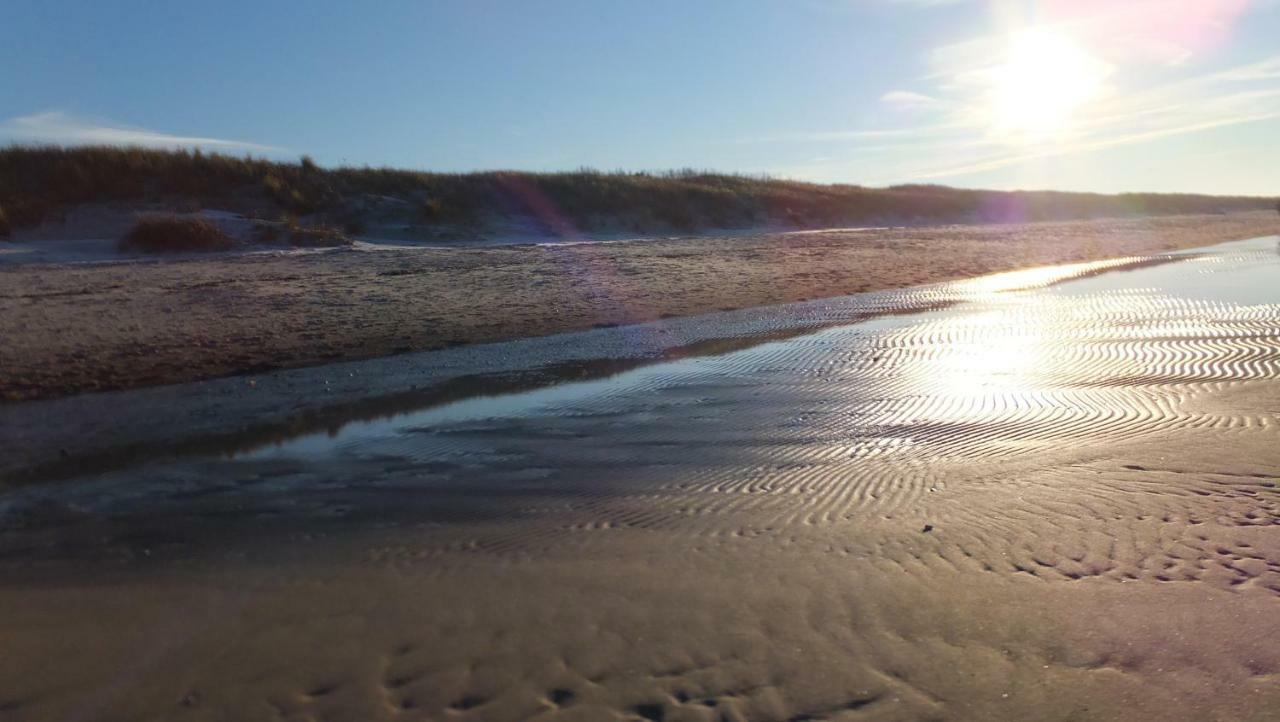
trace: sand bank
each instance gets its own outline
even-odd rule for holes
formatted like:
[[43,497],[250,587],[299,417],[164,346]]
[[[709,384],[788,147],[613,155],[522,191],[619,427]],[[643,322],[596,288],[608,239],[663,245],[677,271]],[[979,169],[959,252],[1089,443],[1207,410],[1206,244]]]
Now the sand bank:
[[304,254],[270,254],[147,262],[10,266],[0,270],[0,394],[9,401],[171,383],[553,333],[936,282],[1019,268],[1160,252],[1274,233],[1275,214],[1246,214],[991,226],[966,226],[663,240],[645,242],[462,249],[347,250]]

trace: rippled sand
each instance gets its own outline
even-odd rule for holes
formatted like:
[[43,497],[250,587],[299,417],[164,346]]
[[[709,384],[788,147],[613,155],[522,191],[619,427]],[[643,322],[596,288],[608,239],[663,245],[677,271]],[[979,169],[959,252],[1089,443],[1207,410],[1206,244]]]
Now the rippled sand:
[[729,352],[634,368],[617,375],[444,404],[265,445],[237,444],[220,454],[140,461],[133,466],[9,490],[0,496],[4,584],[0,586],[0,713],[24,719],[585,719],[711,720],[1272,719],[1280,705],[1280,290],[1280,255],[1273,237],[1186,255],[1052,269],[794,307],[812,331]]

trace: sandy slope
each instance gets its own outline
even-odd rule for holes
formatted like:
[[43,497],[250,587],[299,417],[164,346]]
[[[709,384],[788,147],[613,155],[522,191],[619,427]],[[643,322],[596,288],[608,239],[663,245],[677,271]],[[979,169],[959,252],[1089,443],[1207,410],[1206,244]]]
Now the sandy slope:
[[1275,233],[1274,213],[1019,225],[942,227],[866,232],[855,231],[565,246],[266,255],[139,263],[8,267],[0,270],[0,397],[17,400],[95,390],[135,387],[494,340],[906,286],[1030,266],[1149,253]]

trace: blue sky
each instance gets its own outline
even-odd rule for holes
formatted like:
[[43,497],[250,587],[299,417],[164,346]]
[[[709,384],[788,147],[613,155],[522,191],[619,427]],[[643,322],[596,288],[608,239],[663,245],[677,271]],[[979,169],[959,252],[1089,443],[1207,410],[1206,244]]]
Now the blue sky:
[[1032,2],[881,0],[521,1],[241,2],[6,0],[0,30],[0,141],[180,145],[285,158],[310,154],[323,164],[384,165],[440,170],[692,167],[871,185],[925,181],[962,186],[1280,194],[1280,3],[1275,0],[1042,0]]

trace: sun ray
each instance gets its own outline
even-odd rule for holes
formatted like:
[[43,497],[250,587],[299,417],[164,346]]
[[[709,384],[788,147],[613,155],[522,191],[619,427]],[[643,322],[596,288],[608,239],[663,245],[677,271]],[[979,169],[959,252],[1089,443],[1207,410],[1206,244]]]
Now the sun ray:
[[1018,32],[1011,37],[1005,61],[991,71],[991,125],[994,132],[1003,138],[1015,142],[1043,142],[1064,136],[1070,132],[1077,111],[1100,95],[1110,68],[1105,62],[1092,56],[1064,34],[1046,29],[1029,29]]

